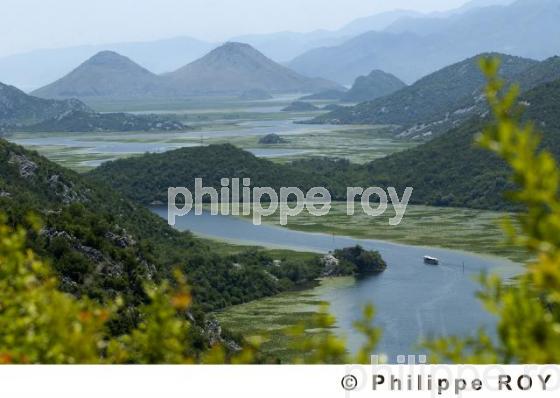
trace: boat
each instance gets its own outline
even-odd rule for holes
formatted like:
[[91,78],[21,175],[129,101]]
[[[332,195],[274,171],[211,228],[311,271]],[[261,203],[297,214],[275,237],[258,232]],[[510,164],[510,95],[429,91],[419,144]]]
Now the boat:
[[438,259],[434,257],[428,256],[424,256],[424,262],[425,264],[434,265],[439,265],[439,259]]

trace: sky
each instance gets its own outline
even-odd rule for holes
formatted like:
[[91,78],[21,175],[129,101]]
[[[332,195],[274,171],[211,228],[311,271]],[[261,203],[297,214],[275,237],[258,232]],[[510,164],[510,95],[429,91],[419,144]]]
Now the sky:
[[357,18],[395,9],[408,9],[426,12],[447,10],[463,5],[468,0],[0,0],[1,21],[0,26],[0,57],[42,48],[54,48],[88,44],[99,44],[132,41],[145,41],[180,36],[190,36],[209,41],[224,41],[233,36],[252,33],[267,33],[287,30],[305,32],[320,29],[336,29]]

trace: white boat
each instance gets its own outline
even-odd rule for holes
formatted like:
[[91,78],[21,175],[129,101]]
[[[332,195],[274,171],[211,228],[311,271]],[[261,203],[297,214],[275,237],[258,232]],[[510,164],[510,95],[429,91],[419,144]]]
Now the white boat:
[[439,259],[438,259],[434,257],[428,256],[424,256],[424,262],[425,264],[434,265],[439,265]]

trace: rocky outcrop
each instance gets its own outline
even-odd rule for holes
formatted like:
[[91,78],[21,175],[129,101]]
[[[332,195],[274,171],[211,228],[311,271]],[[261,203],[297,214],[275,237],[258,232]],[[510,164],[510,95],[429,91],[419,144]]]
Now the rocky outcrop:
[[78,192],[73,188],[73,184],[64,182],[60,175],[54,174],[49,177],[48,182],[49,185],[53,190],[60,198],[63,204],[69,204],[77,202],[82,202],[87,201],[87,197],[84,195]]
[[204,335],[208,341],[211,346],[215,345],[220,344],[224,346],[230,351],[239,351],[243,348],[239,344],[232,340],[226,339],[223,336],[222,332],[222,328],[218,320],[212,317],[208,317],[205,321],[203,329]]
[[327,254],[320,260],[324,268],[322,274],[323,277],[331,277],[340,276],[341,274],[339,266],[341,262],[335,257],[331,254]]
[[20,176],[27,179],[35,175],[35,173],[38,167],[36,163],[35,163],[29,159],[24,155],[19,155],[11,152],[8,162],[10,164],[17,165]]

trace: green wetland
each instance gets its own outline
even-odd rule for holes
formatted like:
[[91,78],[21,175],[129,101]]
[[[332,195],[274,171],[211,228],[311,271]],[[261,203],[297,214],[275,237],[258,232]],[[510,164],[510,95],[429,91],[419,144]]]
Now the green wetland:
[[[162,152],[178,148],[211,144],[230,143],[249,151],[260,157],[264,157],[281,162],[313,156],[321,156],[345,158],[360,163],[412,147],[415,143],[395,139],[390,136],[390,126],[338,126],[297,124],[298,121],[311,118],[321,112],[302,113],[284,112],[280,111],[295,98],[291,96],[265,101],[243,102],[231,100],[192,102],[141,104],[97,104],[99,111],[134,111],[138,113],[170,114],[191,127],[188,131],[176,132],[62,133],[14,133],[8,139],[13,142],[28,147],[65,166],[81,172],[89,170],[108,160],[140,155],[149,152]],[[281,135],[287,142],[282,144],[267,145],[259,144],[259,138],[271,133]]]

